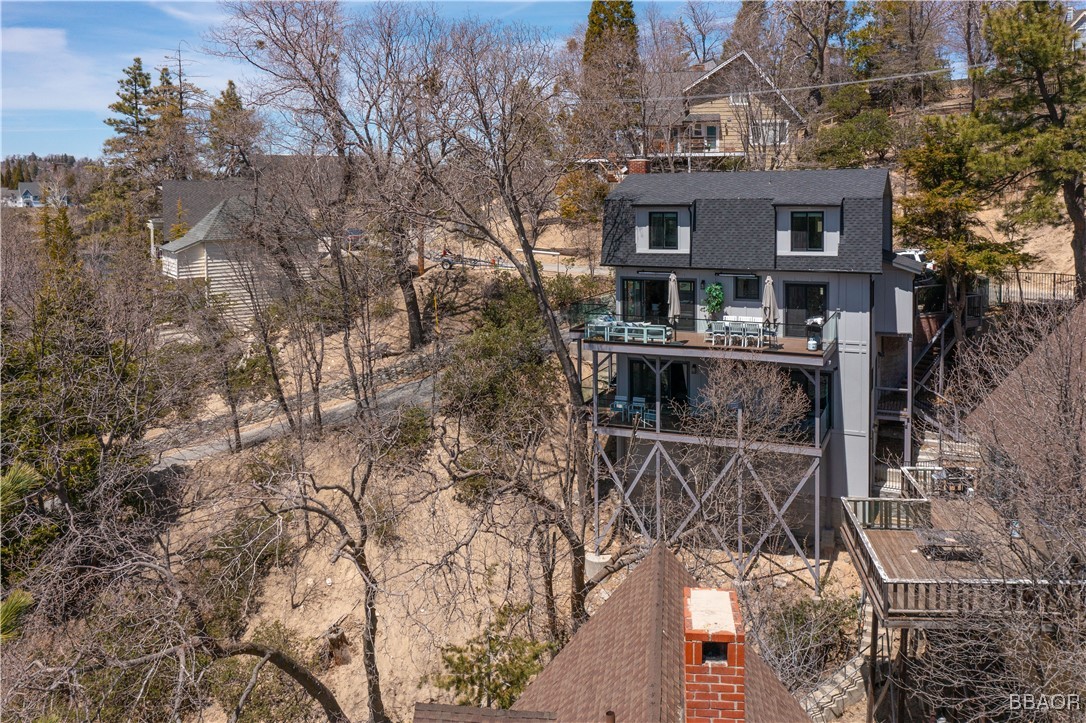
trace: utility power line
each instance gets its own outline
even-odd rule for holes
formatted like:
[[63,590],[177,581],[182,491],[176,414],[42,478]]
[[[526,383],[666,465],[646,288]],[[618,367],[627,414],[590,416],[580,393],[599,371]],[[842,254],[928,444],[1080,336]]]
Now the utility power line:
[[[927,70],[879,77],[783,88],[769,88],[760,90],[742,91],[735,94],[747,96],[806,91],[842,87],[852,85],[857,85],[941,75],[950,73],[950,69]],[[578,101],[581,102],[605,104],[622,103],[643,103],[647,101],[666,101],[707,100],[721,97],[720,93],[701,95],[661,96],[648,96],[640,98],[591,99]],[[983,63],[964,67],[966,71],[983,67]]]

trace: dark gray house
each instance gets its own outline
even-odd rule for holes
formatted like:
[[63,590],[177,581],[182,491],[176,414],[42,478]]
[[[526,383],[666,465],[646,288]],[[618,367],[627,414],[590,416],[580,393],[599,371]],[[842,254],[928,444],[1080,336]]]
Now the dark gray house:
[[[587,322],[581,344],[597,379],[593,416],[600,476],[627,490],[659,484],[698,497],[707,480],[688,479],[678,448],[704,440],[705,430],[689,423],[700,415],[708,359],[721,358],[764,361],[780,366],[808,395],[810,412],[786,440],[764,440],[784,453],[806,459],[789,503],[796,510],[809,504],[806,527],[816,526],[825,499],[869,495],[880,425],[899,438],[898,452],[909,462],[911,426],[911,352],[914,315],[912,285],[920,264],[892,253],[892,195],[886,169],[630,174],[605,200],[601,262],[615,269],[616,314]],[[712,439],[721,449],[721,466],[726,465],[735,440]],[[879,404],[897,394],[901,404]]]

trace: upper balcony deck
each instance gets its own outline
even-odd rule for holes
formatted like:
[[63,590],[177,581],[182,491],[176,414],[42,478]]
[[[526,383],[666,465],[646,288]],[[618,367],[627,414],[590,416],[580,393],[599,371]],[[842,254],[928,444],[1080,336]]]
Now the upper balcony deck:
[[829,313],[820,327],[804,337],[778,334],[781,324],[768,326],[754,319],[725,318],[720,320],[697,320],[681,319],[674,325],[644,321],[640,319],[602,318],[591,320],[572,330],[573,337],[582,339],[587,350],[608,353],[631,353],[680,358],[723,358],[763,361],[793,366],[823,368],[830,365],[837,349],[838,311]]

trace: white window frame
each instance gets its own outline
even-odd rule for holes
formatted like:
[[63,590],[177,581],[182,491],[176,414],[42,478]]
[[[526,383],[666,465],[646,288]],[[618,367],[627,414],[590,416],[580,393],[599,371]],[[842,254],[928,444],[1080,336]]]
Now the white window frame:
[[[689,206],[637,206],[635,210],[635,246],[637,254],[668,255],[688,255],[690,251],[691,219],[691,210]],[[678,248],[674,249],[649,248],[649,212],[677,212],[678,218]]]
[[[783,145],[787,143],[789,135],[789,121],[780,119],[773,119],[769,120],[761,120],[753,121],[751,125],[751,141],[754,145],[777,146]],[[761,130],[768,126],[774,126],[777,136],[774,141],[766,141],[766,134]]]
[[744,93],[729,93],[729,105],[734,106],[749,106],[750,103],[748,94]]

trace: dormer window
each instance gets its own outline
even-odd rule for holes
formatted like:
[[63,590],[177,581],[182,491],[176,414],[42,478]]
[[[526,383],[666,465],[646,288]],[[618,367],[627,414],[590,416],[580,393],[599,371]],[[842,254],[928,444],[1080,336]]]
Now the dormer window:
[[654,211],[649,213],[649,249],[658,250],[677,250],[679,242],[678,235],[678,213],[673,211],[660,212]]
[[792,211],[791,216],[791,251],[824,251],[824,211]]

